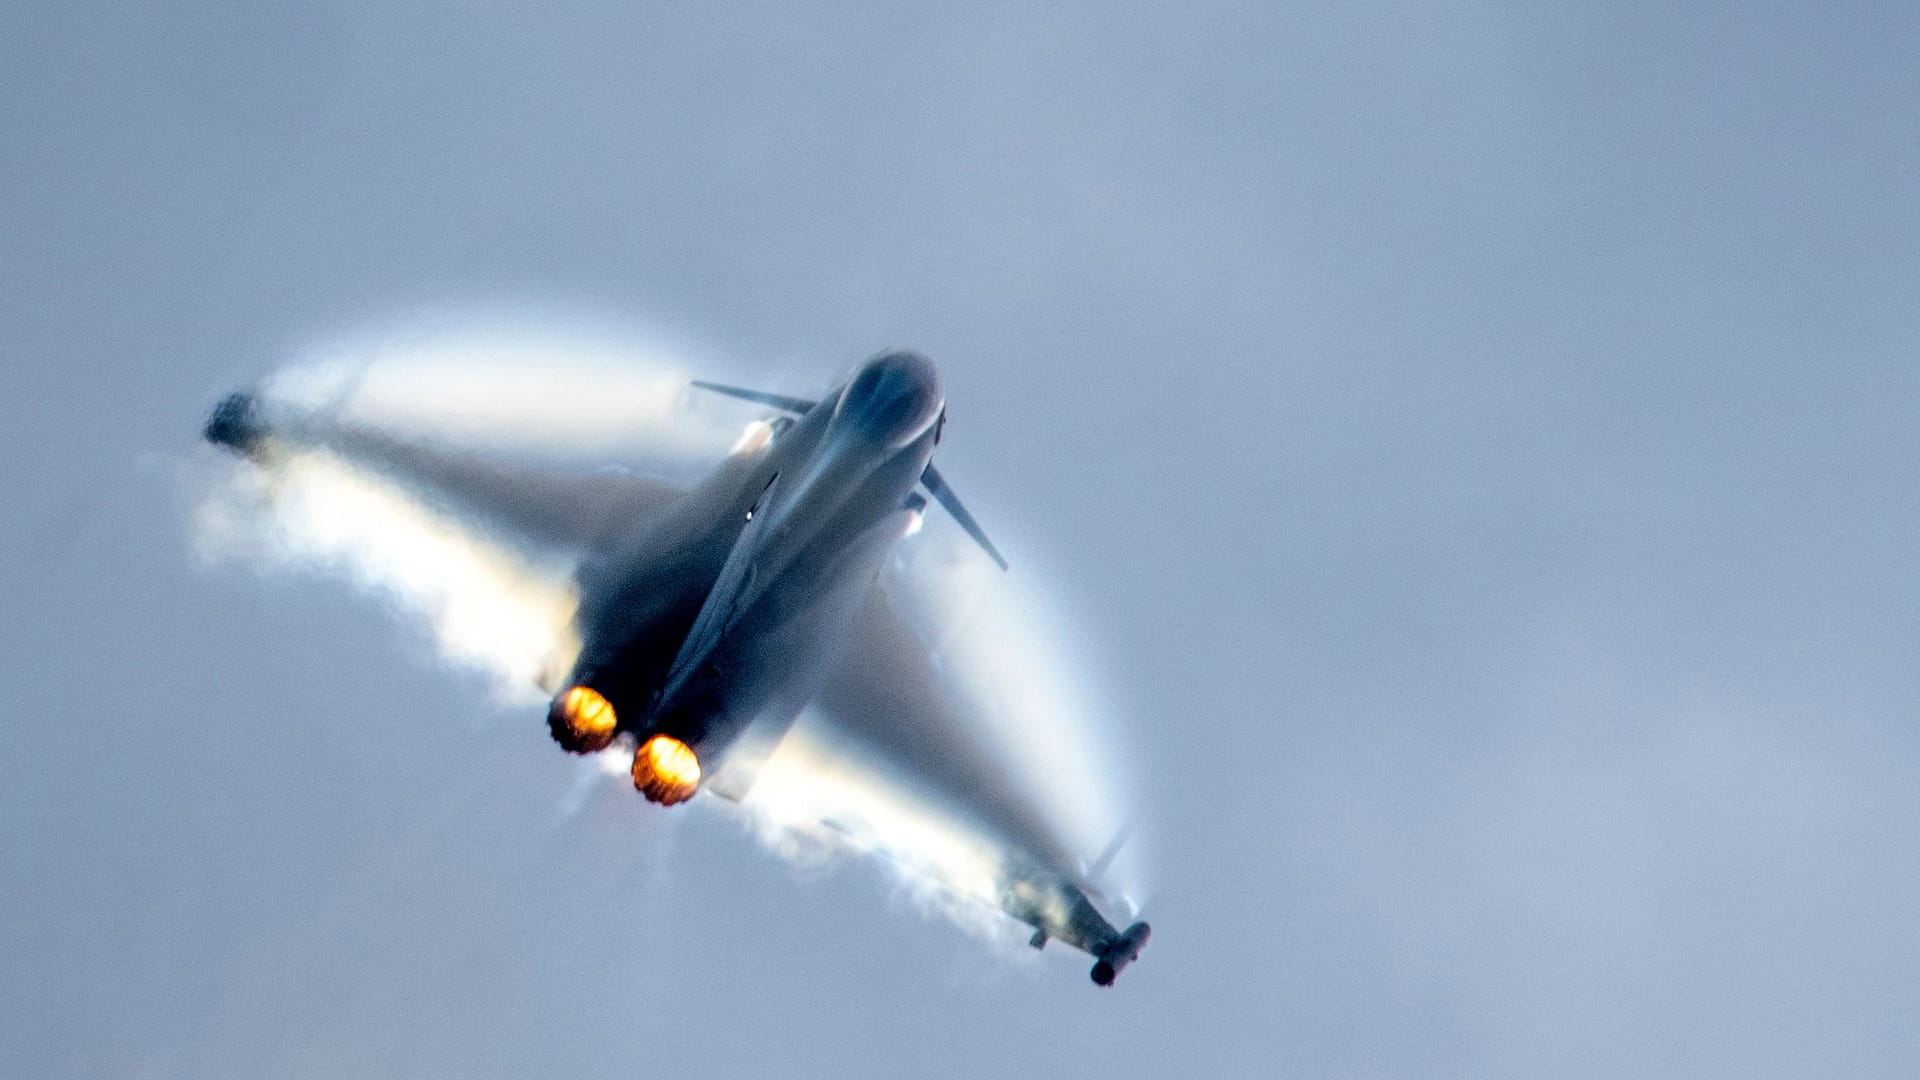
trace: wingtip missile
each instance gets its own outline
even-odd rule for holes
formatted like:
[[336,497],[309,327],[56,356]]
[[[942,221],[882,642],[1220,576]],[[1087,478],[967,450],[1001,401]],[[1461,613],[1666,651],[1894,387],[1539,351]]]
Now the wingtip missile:
[[1150,925],[1143,921],[1132,924],[1105,949],[1091,969],[1090,977],[1095,984],[1105,987],[1111,986],[1123,970],[1137,959],[1150,935]]
[[251,393],[237,392],[224,397],[212,410],[203,429],[203,436],[208,442],[228,448],[243,454],[251,453],[266,434],[267,428],[257,399]]

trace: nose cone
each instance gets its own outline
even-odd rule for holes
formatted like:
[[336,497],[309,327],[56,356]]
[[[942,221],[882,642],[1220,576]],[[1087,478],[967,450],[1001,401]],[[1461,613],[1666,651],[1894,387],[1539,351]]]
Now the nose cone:
[[913,352],[897,351],[882,354],[867,362],[842,393],[835,412],[835,423],[857,429],[868,437],[893,448],[904,447],[929,429],[938,417],[944,400],[938,374],[931,360]]

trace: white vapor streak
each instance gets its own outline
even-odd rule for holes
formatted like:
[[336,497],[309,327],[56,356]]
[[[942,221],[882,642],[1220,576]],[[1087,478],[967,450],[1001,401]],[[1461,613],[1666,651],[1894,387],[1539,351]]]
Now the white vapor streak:
[[922,910],[941,915],[971,934],[989,939],[1006,938],[1016,925],[998,913],[997,900],[1004,881],[1003,853],[996,842],[971,828],[965,816],[931,802],[893,776],[884,763],[857,758],[848,747],[837,744],[809,712],[803,714],[765,765],[738,812],[758,841],[782,857],[799,865],[820,864],[845,856],[877,856]]
[[404,431],[443,446],[522,452],[607,463],[645,459],[653,471],[680,474],[669,479],[688,479],[717,459],[741,432],[737,406],[689,386],[689,377],[668,359],[622,342],[559,335],[497,332],[473,337],[450,336],[426,342],[346,342],[274,374],[264,388],[269,398],[296,411],[385,430]]
[[216,488],[200,506],[197,532],[205,553],[242,557],[264,566],[287,568],[306,566],[340,572],[364,589],[398,602],[407,611],[424,616],[444,657],[461,666],[486,673],[502,700],[520,702],[542,700],[537,688],[553,670],[564,670],[579,645],[570,622],[578,602],[566,566],[533,563],[471,531],[454,519],[428,509],[401,489],[324,451],[306,450],[280,456],[270,471],[242,463],[234,466],[231,482]]
[[[977,719],[1026,790],[1033,792],[1069,847],[1091,860],[1126,823],[1117,789],[1122,773],[1092,705],[1098,700],[1076,677],[1078,670],[1061,648],[1062,635],[1047,624],[1040,601],[1018,579],[992,564],[951,520],[930,510],[928,526],[908,541],[881,580],[895,606],[922,632],[949,691],[965,699],[964,714]],[[1129,860],[1117,859],[1116,866],[1125,871]]]

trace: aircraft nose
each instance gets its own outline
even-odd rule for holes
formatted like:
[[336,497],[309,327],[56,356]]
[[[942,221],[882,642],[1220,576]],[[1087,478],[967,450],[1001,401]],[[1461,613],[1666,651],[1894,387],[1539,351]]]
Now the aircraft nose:
[[902,447],[924,433],[937,419],[943,399],[937,372],[929,359],[909,351],[895,351],[882,354],[867,362],[846,387],[836,407],[836,419],[891,447]]

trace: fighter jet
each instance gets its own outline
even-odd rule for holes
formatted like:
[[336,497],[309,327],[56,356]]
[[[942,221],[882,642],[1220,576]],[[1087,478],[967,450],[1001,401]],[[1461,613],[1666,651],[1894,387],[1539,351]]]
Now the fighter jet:
[[842,384],[816,401],[699,380],[692,391],[744,400],[763,412],[723,461],[689,489],[623,470],[560,475],[489,462],[360,425],[276,413],[258,394],[236,393],[217,404],[204,428],[205,439],[263,464],[291,448],[324,443],[439,505],[530,541],[577,551],[577,651],[569,668],[552,676],[546,724],[561,749],[580,755],[631,745],[631,782],[647,800],[671,808],[704,791],[738,802],[803,710],[816,707],[838,717],[870,747],[968,808],[1006,852],[992,899],[1006,914],[1031,926],[1034,948],[1056,938],[1095,957],[1091,980],[1106,987],[1138,956],[1150,932],[1144,921],[1119,929],[1095,907],[1098,880],[1114,849],[1085,867],[1044,828],[1019,788],[984,766],[971,769],[961,704],[944,698],[930,650],[900,623],[876,578],[894,549],[936,502],[1003,571],[1007,563],[931,460],[945,430],[946,402],[935,365],[916,353],[890,350],[865,362]]

